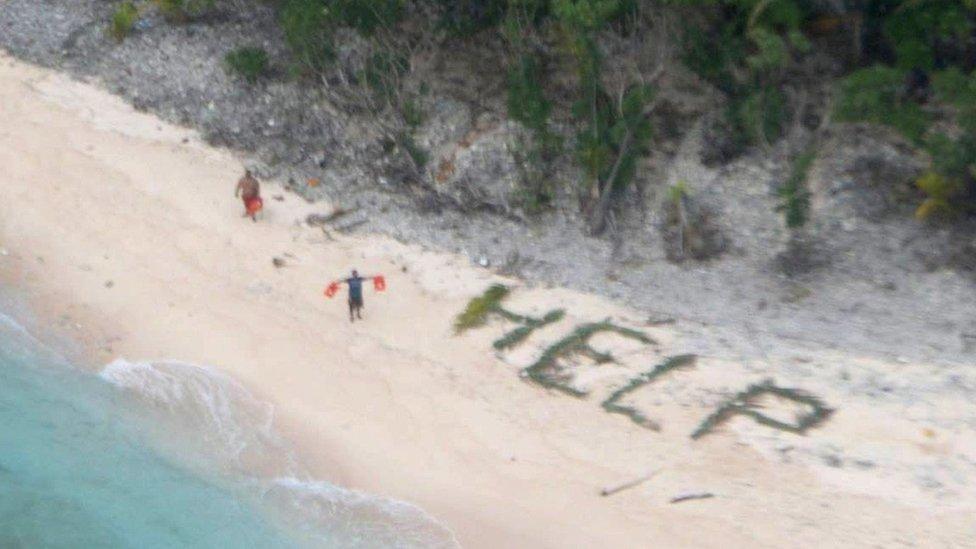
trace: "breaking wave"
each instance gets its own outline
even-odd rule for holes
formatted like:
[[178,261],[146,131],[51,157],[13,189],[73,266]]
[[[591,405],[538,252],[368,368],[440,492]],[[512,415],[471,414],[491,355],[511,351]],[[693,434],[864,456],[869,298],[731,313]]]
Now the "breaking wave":
[[254,499],[299,545],[338,548],[402,547],[446,548],[460,546],[451,532],[415,505],[346,489],[312,477],[274,429],[274,406],[257,398],[236,380],[212,368],[174,361],[135,362],[119,359],[105,366],[98,376],[119,389],[133,412],[144,416],[153,440],[162,441],[159,451],[171,454],[186,465],[225,482],[244,485],[246,496]]

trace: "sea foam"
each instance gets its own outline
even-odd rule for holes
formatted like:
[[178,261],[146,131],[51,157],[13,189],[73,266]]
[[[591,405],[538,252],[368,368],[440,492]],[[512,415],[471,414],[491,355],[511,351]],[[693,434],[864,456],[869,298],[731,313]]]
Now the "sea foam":
[[246,491],[301,545],[336,547],[403,547],[445,548],[459,546],[453,534],[420,508],[412,504],[346,489],[312,477],[274,428],[274,407],[256,397],[241,383],[213,368],[170,360],[150,361],[132,361],[117,359],[104,367],[98,376],[122,391],[140,413],[148,414],[155,439],[163,441],[160,451],[176,456],[186,465],[248,487]]

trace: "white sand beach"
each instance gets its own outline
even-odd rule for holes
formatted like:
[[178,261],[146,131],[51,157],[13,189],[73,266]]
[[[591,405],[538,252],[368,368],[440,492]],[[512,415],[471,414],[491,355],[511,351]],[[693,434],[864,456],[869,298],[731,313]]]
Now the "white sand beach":
[[[305,224],[308,213],[329,214],[329,204],[310,204],[271,181],[264,182],[265,215],[256,223],[244,218],[232,190],[247,160],[204,144],[195,133],[141,113],[96,87],[0,55],[0,279],[26,298],[38,329],[62,345],[71,340],[81,363],[104,365],[121,356],[130,360],[177,360],[212,366],[231,375],[274,406],[277,427],[323,481],[415,503],[453,530],[463,547],[976,547],[976,410],[971,399],[976,374],[960,371],[953,385],[940,382],[944,366],[900,362],[792,341],[768,343],[761,358],[699,347],[693,342],[729,336],[702,326],[646,325],[646,315],[599,298],[556,288],[524,288],[460,258],[379,237],[347,236]],[[696,441],[688,435],[728,397],[765,378],[814,394],[835,411],[823,425],[800,436],[737,417]],[[578,324],[608,319],[656,339],[653,346],[602,333],[591,344],[616,355],[620,363],[596,366],[581,360],[571,382],[591,393],[578,399],[528,382],[519,371]],[[536,316],[565,307],[566,318],[537,332],[515,350],[496,352],[491,343],[515,325],[494,320],[487,326],[455,336],[451,323],[468,302],[496,281],[514,287],[507,308]],[[657,432],[600,408],[608,394],[665,358],[686,353],[700,354],[694,368],[672,373],[626,398],[661,427]],[[387,292],[366,291],[365,321],[349,324],[343,294],[329,301],[322,293],[327,282],[353,269],[386,276]],[[655,472],[647,481],[604,498],[599,492]],[[771,402],[766,410],[792,421],[791,408]],[[671,503],[673,497],[708,492],[711,498]],[[869,390],[879,378],[890,391]]]

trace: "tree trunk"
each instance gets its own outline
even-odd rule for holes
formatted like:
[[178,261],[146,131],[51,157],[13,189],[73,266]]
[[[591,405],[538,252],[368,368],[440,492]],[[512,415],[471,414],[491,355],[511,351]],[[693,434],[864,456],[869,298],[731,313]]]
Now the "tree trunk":
[[632,130],[629,128],[623,140],[614,165],[605,183],[597,203],[589,219],[590,235],[597,235],[603,232],[606,227],[606,219],[611,207],[613,195],[615,190],[614,183],[619,173],[624,158],[628,151],[632,137]]

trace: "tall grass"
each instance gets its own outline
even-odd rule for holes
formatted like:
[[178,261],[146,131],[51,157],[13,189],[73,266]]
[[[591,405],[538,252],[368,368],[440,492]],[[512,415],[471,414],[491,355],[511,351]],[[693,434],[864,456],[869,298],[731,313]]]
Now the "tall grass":
[[127,0],[120,3],[113,12],[109,27],[109,33],[116,41],[121,43],[131,32],[139,17],[138,9],[133,2]]

